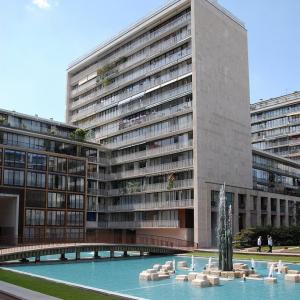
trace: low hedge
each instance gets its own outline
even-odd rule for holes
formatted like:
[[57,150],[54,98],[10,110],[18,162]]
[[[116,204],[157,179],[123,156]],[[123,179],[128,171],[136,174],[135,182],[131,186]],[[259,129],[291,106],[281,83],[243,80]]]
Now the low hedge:
[[271,235],[273,240],[273,246],[289,246],[300,245],[300,226],[283,227],[277,228],[269,226],[267,227],[258,227],[245,229],[236,234],[234,239],[234,243],[236,248],[241,248],[252,247],[257,246],[257,240],[259,236],[262,236],[262,244],[267,246],[267,235]]

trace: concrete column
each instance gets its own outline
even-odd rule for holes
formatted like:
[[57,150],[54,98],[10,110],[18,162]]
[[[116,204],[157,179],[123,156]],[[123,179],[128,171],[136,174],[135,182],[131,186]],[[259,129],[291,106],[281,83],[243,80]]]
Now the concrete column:
[[277,198],[276,205],[276,224],[275,224],[278,229],[280,226],[280,200],[281,199]]
[[114,258],[114,251],[111,250],[110,253],[110,258]]
[[267,200],[267,225],[271,225],[271,198],[268,197]]
[[144,256],[144,251],[140,251],[140,256]]
[[294,203],[293,208],[293,225],[296,225],[296,203],[297,202],[293,201],[293,205]]
[[127,251],[124,251],[123,255],[124,257],[128,257],[128,255]]
[[80,251],[76,251],[76,260],[80,260]]
[[100,257],[98,251],[94,251],[94,257],[95,259],[99,259]]
[[251,226],[251,200],[252,200],[250,196],[250,194],[246,194],[246,198],[245,201],[246,201],[245,205],[246,213],[245,224],[246,228],[252,227]]
[[261,226],[261,197],[257,196],[256,204],[257,218],[257,226]]
[[234,193],[233,198],[233,230],[234,234],[238,233],[239,231],[239,216],[238,199],[238,193]]
[[289,211],[288,200],[285,199],[285,213],[284,224],[285,226],[289,226]]
[[60,260],[61,260],[63,261],[68,259],[65,257],[65,253],[61,253]]

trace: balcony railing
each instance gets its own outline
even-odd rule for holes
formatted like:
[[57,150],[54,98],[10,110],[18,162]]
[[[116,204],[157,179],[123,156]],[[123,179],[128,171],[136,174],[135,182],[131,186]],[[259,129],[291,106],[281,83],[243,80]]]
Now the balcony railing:
[[193,142],[191,139],[188,143],[178,144],[174,144],[162,147],[152,148],[153,149],[148,149],[144,151],[137,152],[112,158],[111,160],[111,164],[116,164],[121,163],[132,160],[147,158],[147,157],[161,154],[165,154],[178,150],[184,150],[192,147],[193,146]]
[[[189,92],[192,92],[192,82],[172,89],[150,97],[146,97],[146,98],[132,105],[132,101],[123,105],[119,104],[117,112],[112,113],[88,122],[81,123],[81,126],[84,126],[86,128],[90,127],[94,125],[99,125],[114,118],[118,117],[127,113],[131,113],[144,108],[151,104],[152,105],[164,102],[164,101],[175,97],[177,98]],[[75,115],[72,116],[72,121],[74,121],[84,117],[85,116],[91,114],[93,115],[96,114],[104,108],[101,104],[95,104],[87,109],[81,110]]]
[[[119,88],[125,85],[127,85],[132,81],[136,81],[145,76],[149,76],[149,74],[158,72],[167,68],[171,65],[175,63],[179,63],[184,60],[190,57],[191,53],[191,48],[187,48],[185,52],[181,54],[176,53],[166,59],[160,61],[155,65],[151,65],[148,63],[142,66],[138,70],[132,69],[132,71],[129,71],[128,74],[125,73],[119,76],[113,77],[115,76],[109,76],[106,78],[114,78],[114,82],[104,87],[104,86],[97,92],[105,94],[115,88]],[[97,78],[95,78],[82,85],[71,91],[70,96],[75,97],[86,92],[91,89],[100,85],[97,81]],[[80,102],[76,101],[72,108],[76,108]],[[117,75],[117,72],[112,74]]]
[[121,228],[119,229],[130,228],[179,228],[179,220],[155,220],[153,221],[99,221],[98,224],[98,228],[105,228],[112,229],[112,228],[116,229]]
[[130,120],[126,122],[122,120],[120,121],[115,122],[115,125],[108,128],[104,125],[102,128],[101,126],[97,132],[97,135],[99,135],[103,138],[108,137],[106,136],[112,135],[126,129],[130,129],[135,126],[142,125],[155,121],[157,121],[161,119],[165,119],[179,115],[187,113],[192,110],[192,103],[190,102],[191,103],[186,103],[185,106],[181,105],[176,106],[170,109],[166,109],[162,111],[154,112],[150,112],[152,113],[139,117],[141,118],[135,118],[134,120]]
[[[191,20],[191,13],[189,12],[162,27],[151,33],[150,32],[142,38],[138,40],[134,43],[127,47],[118,51],[107,59],[103,60],[96,65],[96,69],[100,67],[113,62],[124,56],[128,57],[130,54],[135,52],[142,47],[153,40],[159,38],[160,35],[170,32],[174,31],[179,26],[181,26]],[[72,84],[80,79],[85,76],[91,73],[95,70],[95,66],[94,65],[81,72],[72,77],[71,82]]]
[[160,173],[166,171],[166,172],[183,168],[192,168],[193,166],[193,159],[186,159],[188,160],[183,160],[175,162],[167,163],[163,163],[158,165],[150,166],[140,169],[130,170],[117,173],[112,173],[111,176],[114,180],[118,179],[122,179],[128,177],[140,176],[153,173]]
[[109,195],[108,194],[108,190],[100,189],[92,188],[88,188],[88,191],[87,191],[89,195],[105,196]]
[[[112,142],[108,142],[104,144],[104,146],[110,149],[112,149],[116,147],[121,147],[137,142],[146,141],[144,140],[150,139],[154,137],[158,137],[165,134],[172,133],[176,132],[177,131],[189,129],[192,130],[193,126],[192,121],[191,122],[187,122],[175,125],[176,126],[168,126],[160,130],[156,131],[148,132],[144,134],[128,139],[122,141]],[[96,142],[100,138],[95,138]]]
[[152,192],[166,190],[174,190],[184,188],[192,188],[193,186],[193,179],[188,179],[184,180],[179,180],[175,181],[171,184],[167,182],[162,183],[150,184],[139,185],[132,187],[113,189],[109,190],[109,195],[112,196],[116,196],[128,194],[133,194],[143,192]]
[[149,201],[137,203],[124,204],[114,205],[110,205],[102,206],[104,205],[99,205],[98,211],[101,212],[112,212],[133,211],[154,210],[168,209],[183,208],[193,208],[193,199],[176,200],[172,199],[174,200],[154,201]]
[[[128,90],[121,92],[117,95],[111,98],[111,100],[104,101],[101,103],[97,104],[97,108],[100,108],[102,105],[102,109],[118,102],[134,96],[138,94],[147,92],[147,90],[163,84],[168,84],[168,81],[171,81],[175,79],[181,79],[177,77],[183,76],[192,72],[192,64],[188,64],[183,67],[179,68],[178,70],[171,73],[169,75],[162,78],[153,79],[149,82],[139,86],[132,90]],[[83,104],[87,104],[94,99],[101,95],[103,93],[102,89],[97,91],[93,92],[88,95],[81,98],[80,100],[76,101],[76,107]],[[110,91],[110,88],[108,87],[107,91]],[[72,119],[73,123],[76,120]],[[75,109],[75,103],[73,109]]]

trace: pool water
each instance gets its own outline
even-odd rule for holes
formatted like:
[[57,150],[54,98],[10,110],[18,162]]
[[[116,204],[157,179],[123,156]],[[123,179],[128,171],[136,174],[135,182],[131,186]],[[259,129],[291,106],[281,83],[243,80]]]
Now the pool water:
[[[193,287],[190,282],[176,282],[174,275],[170,279],[159,281],[149,281],[147,282],[139,280],[139,273],[146,269],[152,268],[155,263],[164,264],[164,262],[175,259],[176,262],[185,260],[189,266],[191,263],[191,257],[168,257],[154,257],[130,259],[126,260],[96,261],[90,261],[79,263],[59,264],[14,266],[10,267],[12,269],[87,286],[97,288],[146,299],[160,300],[167,299],[179,300],[186,299],[198,299],[213,300],[220,299],[224,300],[239,299],[249,299],[253,300],[270,299],[282,300],[291,299],[298,299],[300,294],[300,284],[293,283],[284,281],[283,275],[274,274],[278,279],[278,284],[269,284],[263,281],[251,280],[244,282],[240,279],[229,281],[221,281],[220,286],[205,288]],[[268,272],[266,263],[262,262],[256,262],[256,272],[266,277]],[[195,271],[201,271],[209,259],[199,258],[195,258]],[[289,265],[289,269],[295,269],[300,270],[300,265]],[[176,274],[186,274],[190,271],[185,271],[177,270]],[[250,266],[251,262],[246,262]]]

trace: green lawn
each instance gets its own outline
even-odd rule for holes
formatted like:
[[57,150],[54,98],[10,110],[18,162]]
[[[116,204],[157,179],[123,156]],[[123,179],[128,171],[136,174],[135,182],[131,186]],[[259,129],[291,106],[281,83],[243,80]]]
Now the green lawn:
[[[295,256],[271,255],[261,255],[257,253],[240,253],[238,254],[234,254],[234,259],[245,259],[249,260],[252,258],[256,260],[269,261],[273,261],[277,262],[281,259],[283,262],[296,263],[300,263],[300,257]],[[218,254],[215,252],[202,252],[198,251],[196,252],[189,253],[186,255],[191,255],[203,257],[218,257]]]
[[81,289],[58,283],[21,274],[16,273],[11,271],[0,269],[0,280],[42,293],[45,294],[63,299],[70,300],[80,300],[84,299],[93,300],[115,300],[120,298],[110,296],[102,295],[98,293]]

